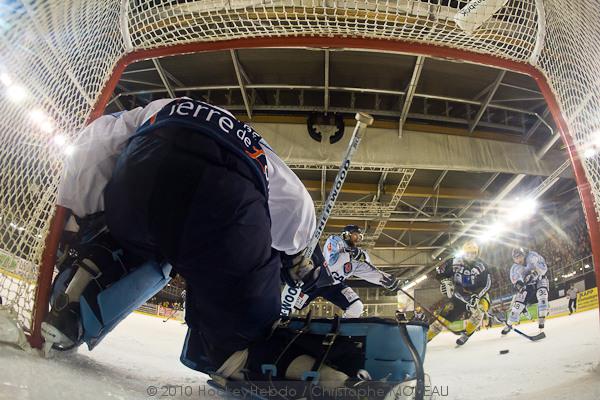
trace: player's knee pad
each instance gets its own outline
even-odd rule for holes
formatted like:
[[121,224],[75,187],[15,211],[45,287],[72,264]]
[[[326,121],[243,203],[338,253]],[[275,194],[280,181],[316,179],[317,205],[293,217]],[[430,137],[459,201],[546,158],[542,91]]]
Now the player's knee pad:
[[508,321],[511,325],[519,321],[520,316],[523,311],[525,307],[525,302],[515,301],[513,304],[511,311],[509,314]]
[[362,315],[364,307],[364,306],[361,300],[357,300],[351,304],[350,305],[345,311],[343,315],[343,318],[358,318]]
[[538,303],[538,313],[539,317],[545,317],[547,313],[548,309],[548,289],[545,287],[541,287],[537,289],[536,294],[537,299]]
[[483,308],[480,303],[480,306],[473,311],[472,311],[470,316],[466,322],[466,326],[465,330],[468,335],[472,334],[479,326],[481,323],[485,314],[485,312]]
[[441,322],[436,320],[436,321],[431,324],[427,333],[427,341],[430,341],[442,331],[444,326]]

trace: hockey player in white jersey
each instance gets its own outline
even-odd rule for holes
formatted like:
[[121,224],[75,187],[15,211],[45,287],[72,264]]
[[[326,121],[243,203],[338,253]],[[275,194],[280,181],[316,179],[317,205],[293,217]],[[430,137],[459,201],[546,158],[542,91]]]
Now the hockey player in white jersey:
[[539,253],[521,248],[515,248],[512,252],[513,265],[510,270],[510,279],[517,291],[512,300],[511,307],[507,320],[507,324],[502,331],[503,336],[512,330],[512,325],[518,322],[521,314],[526,311],[526,306],[537,303],[538,311],[538,325],[539,329],[543,329],[548,311],[548,294],[549,282],[546,276],[548,268],[543,257]]
[[381,271],[372,265],[368,253],[358,246],[363,238],[362,230],[356,225],[347,225],[342,231],[341,236],[333,235],[328,238],[324,246],[323,253],[332,277],[336,283],[331,286],[318,288],[308,291],[304,291],[296,304],[295,309],[303,309],[315,298],[322,297],[344,310],[343,318],[359,318],[363,311],[363,304],[357,293],[345,283],[346,279],[354,276],[383,287],[391,291],[397,291],[400,285],[400,281],[391,275]]

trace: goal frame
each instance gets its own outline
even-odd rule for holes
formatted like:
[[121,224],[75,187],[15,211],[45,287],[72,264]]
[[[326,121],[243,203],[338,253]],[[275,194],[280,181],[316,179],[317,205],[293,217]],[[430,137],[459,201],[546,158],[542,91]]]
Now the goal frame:
[[[397,53],[465,61],[528,75],[535,80],[546,102],[563,141],[566,146],[584,211],[590,239],[597,287],[600,287],[600,223],[594,205],[593,194],[558,102],[544,74],[535,66],[494,56],[430,44],[409,42],[400,40],[390,40],[344,37],[305,36],[286,37],[251,38],[175,45],[131,52],[122,57],[116,64],[88,119],[88,123],[101,116],[123,72],[129,64],[146,59],[166,57],[180,54],[252,48],[317,48],[362,50]],[[41,324],[47,314],[53,273],[59,240],[69,213],[67,209],[57,205],[46,240],[39,272],[29,340],[31,345],[38,348],[42,347]],[[600,290],[598,294],[600,300]]]

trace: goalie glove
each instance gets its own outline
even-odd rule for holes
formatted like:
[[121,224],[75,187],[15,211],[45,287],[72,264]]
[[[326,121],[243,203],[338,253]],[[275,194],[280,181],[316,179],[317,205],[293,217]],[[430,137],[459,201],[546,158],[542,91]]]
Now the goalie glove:
[[479,298],[477,295],[471,295],[471,296],[469,300],[466,305],[467,310],[470,312],[474,312],[478,307],[480,299]]
[[312,260],[304,257],[303,252],[301,252],[294,255],[281,254],[282,267],[281,272],[281,279],[287,284],[292,287],[303,287],[304,291],[308,290],[315,284],[319,277],[321,268],[315,266]]
[[529,274],[525,276],[524,283],[525,285],[532,284],[538,279],[539,275],[539,273],[535,270],[534,270],[529,273]]
[[454,284],[451,279],[447,278],[449,279],[444,279],[440,281],[440,292],[449,298],[452,298],[454,295]]

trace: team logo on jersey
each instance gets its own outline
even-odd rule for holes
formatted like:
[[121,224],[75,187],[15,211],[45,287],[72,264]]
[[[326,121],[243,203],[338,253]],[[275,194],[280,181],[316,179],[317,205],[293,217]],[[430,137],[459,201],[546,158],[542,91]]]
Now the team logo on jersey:
[[349,274],[352,270],[352,266],[351,262],[348,262],[343,265],[344,274]]
[[331,242],[327,244],[327,248],[330,253],[332,250],[332,246]]

